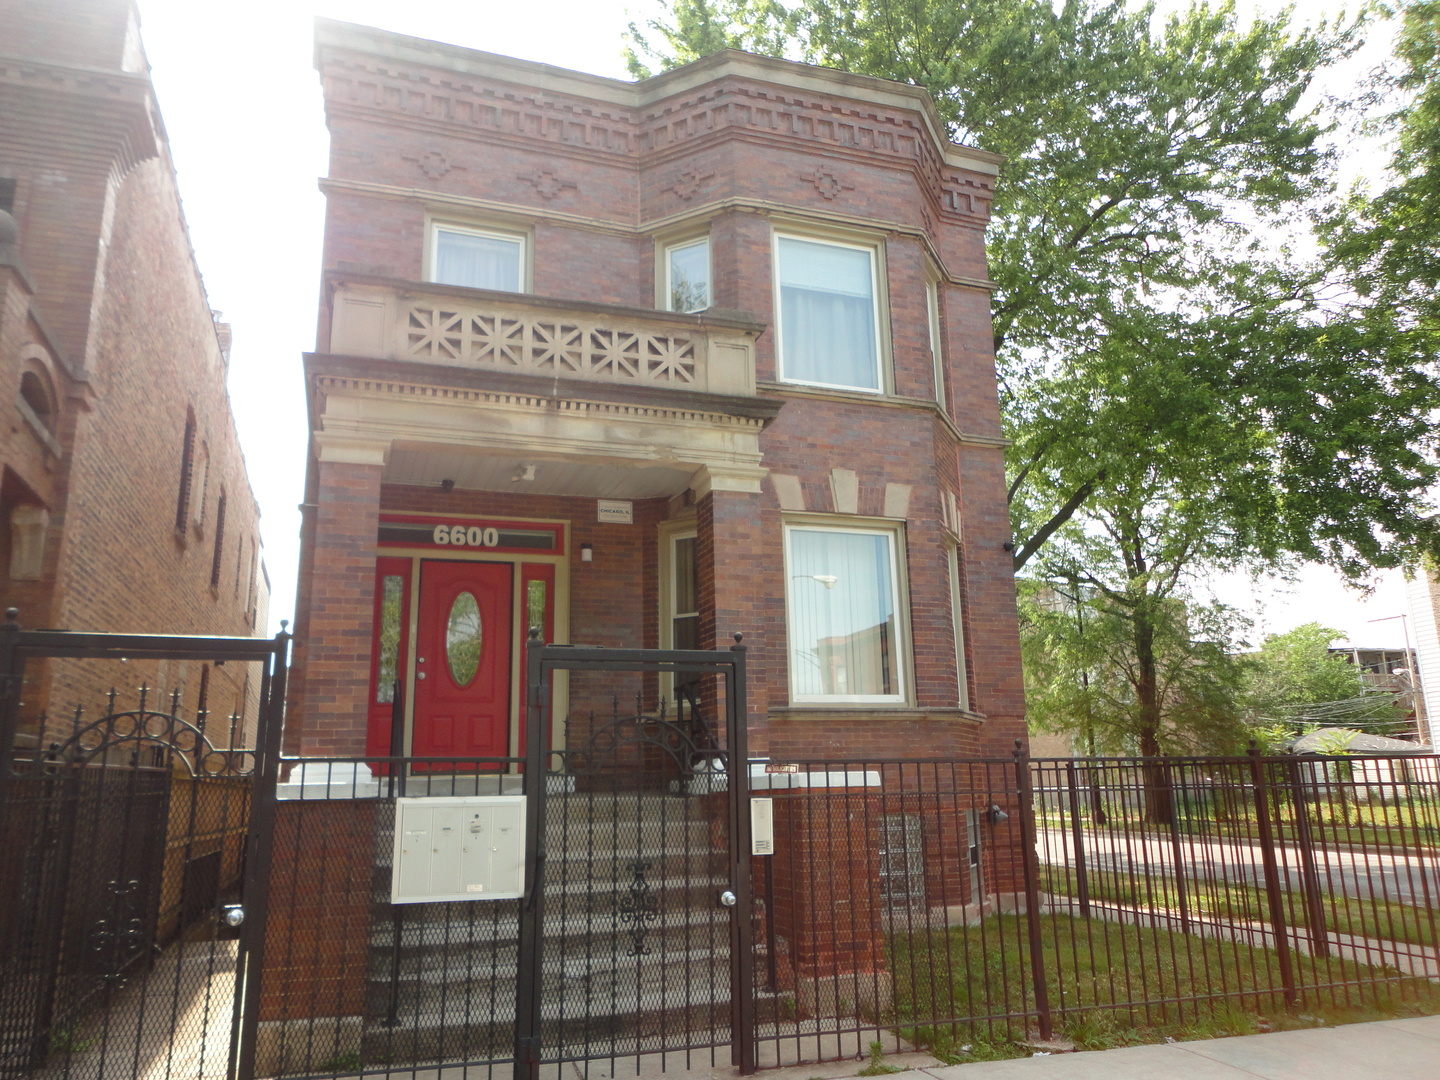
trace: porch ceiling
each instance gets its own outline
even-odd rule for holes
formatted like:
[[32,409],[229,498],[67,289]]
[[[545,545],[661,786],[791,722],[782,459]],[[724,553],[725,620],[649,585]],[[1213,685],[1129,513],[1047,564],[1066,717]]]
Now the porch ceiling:
[[[597,498],[640,499],[671,496],[687,489],[694,474],[684,469],[658,466],[616,465],[498,455],[451,447],[429,447],[394,443],[385,467],[384,479],[387,483],[438,487],[443,480],[452,480],[457,488],[523,494],[576,496]],[[514,479],[528,466],[534,466],[534,479],[530,481]]]

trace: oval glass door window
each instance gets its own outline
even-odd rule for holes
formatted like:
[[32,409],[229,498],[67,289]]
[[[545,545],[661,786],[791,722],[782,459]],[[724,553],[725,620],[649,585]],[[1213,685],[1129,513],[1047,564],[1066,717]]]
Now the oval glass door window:
[[448,663],[453,680],[460,687],[467,686],[475,677],[479,666],[482,643],[482,629],[480,613],[476,599],[469,591],[460,593],[454,600],[449,614],[446,643]]

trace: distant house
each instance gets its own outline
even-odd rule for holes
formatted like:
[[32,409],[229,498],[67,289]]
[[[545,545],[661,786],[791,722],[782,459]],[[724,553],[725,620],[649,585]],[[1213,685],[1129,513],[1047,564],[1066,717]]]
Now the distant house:
[[[0,602],[19,608],[23,625],[79,630],[247,635],[266,632],[268,592],[254,500],[226,392],[231,330],[212,312],[190,247],[170,156],[139,36],[138,12],[132,0],[0,0],[0,207]],[[197,663],[136,663],[108,668],[94,664],[32,665],[23,696],[22,737],[36,739],[40,716],[49,713],[46,741],[65,735],[73,707],[98,705],[96,691],[113,685],[126,694],[142,684],[179,696],[183,710],[253,716],[254,687],[241,670]],[[211,727],[212,742],[245,736]]]

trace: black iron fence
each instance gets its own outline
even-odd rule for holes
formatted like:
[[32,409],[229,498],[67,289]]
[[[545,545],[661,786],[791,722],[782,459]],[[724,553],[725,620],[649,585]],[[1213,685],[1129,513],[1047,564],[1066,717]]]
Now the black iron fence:
[[[216,745],[203,713],[179,716],[178,696],[110,695],[91,721],[77,713],[67,737],[0,759],[0,1076],[118,1078],[411,1076],[454,1067],[471,1077],[537,1075],[542,1064],[645,1059],[645,1068],[774,1064],[920,1046],[959,1061],[1058,1035],[1084,1046],[1245,1030],[1255,1015],[1332,1017],[1369,1007],[1440,1009],[1440,757],[1081,759],[747,761],[742,735],[744,651],[662,653],[531,646],[527,754],[501,758],[282,758],[279,748],[286,642],[27,633],[0,626],[0,744],[9,746],[25,656],[172,656],[263,663],[261,747]],[[546,677],[569,672],[566,716],[548,718]]]
[[169,659],[253,665],[257,717],[278,726],[287,635],[272,640],[91,634],[20,630],[11,614],[0,630],[0,1003],[0,1077],[53,1076],[89,1080],[225,1076],[231,1067],[235,989],[244,972],[236,925],[246,871],[254,753],[237,743],[244,716],[211,717],[204,707],[184,709],[179,691],[156,693],[147,687],[98,690],[85,700],[56,702],[59,718],[39,717],[38,735],[17,746],[26,665],[45,661]]
[[758,1015],[762,1059],[812,1057],[828,1044],[846,1054],[919,1045],[960,1061],[984,1055],[1008,1044],[1061,1037],[1089,1046],[1253,1030],[1254,1016],[1343,1016],[1369,1007],[1440,1009],[1435,901],[1440,890],[1440,758],[1406,757],[1031,760],[1019,753],[1011,760],[770,762],[751,780],[752,798],[770,799],[775,853],[755,858]]

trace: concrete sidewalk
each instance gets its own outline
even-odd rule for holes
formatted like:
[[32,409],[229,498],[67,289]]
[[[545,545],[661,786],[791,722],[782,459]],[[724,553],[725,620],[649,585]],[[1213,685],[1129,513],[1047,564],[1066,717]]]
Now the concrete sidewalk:
[[1440,1080],[1440,1016],[1425,1017],[1168,1044],[931,1068],[894,1076],[924,1080],[1206,1080]]
[[[921,1052],[886,1055],[886,1063],[905,1067],[885,1080],[1440,1080],[1440,1016],[1433,1016],[1206,1040],[945,1066]],[[591,1062],[588,1068],[565,1080],[685,1080],[738,1080],[738,1071],[728,1068],[658,1071],[651,1062],[636,1066],[635,1061],[617,1062],[612,1074],[609,1063]],[[757,1080],[835,1080],[853,1077],[863,1064],[853,1060],[762,1069]]]

